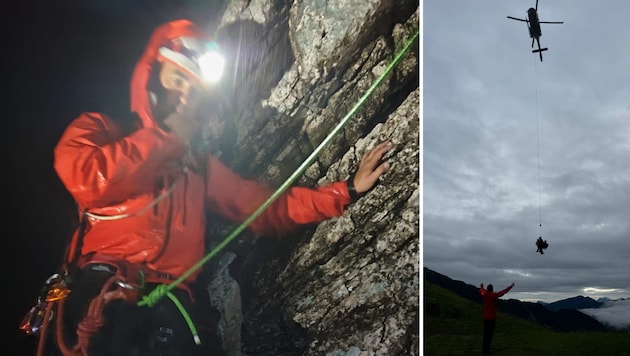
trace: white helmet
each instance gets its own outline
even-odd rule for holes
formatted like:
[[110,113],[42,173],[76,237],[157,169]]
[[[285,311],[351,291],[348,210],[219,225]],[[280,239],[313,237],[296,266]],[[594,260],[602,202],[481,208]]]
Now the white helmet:
[[226,62],[220,53],[218,45],[214,42],[206,42],[195,37],[179,37],[172,40],[165,46],[160,47],[158,51],[158,60],[168,60],[198,79],[206,86],[212,85],[220,80]]

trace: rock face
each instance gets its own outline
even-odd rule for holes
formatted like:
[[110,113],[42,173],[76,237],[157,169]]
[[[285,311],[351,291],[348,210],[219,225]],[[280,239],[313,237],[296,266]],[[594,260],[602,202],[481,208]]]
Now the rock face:
[[[218,334],[226,355],[419,355],[419,293],[420,135],[419,40],[419,2],[406,0],[293,1],[235,0],[227,1],[220,18],[217,35],[229,58],[231,76],[226,79],[224,100],[220,105],[223,115],[229,118],[222,127],[209,127],[222,130],[225,140],[215,147],[223,161],[243,176],[261,180],[276,188],[292,185],[310,186],[347,179],[356,169],[361,158],[366,151],[384,140],[391,140],[395,147],[384,158],[393,165],[376,187],[347,208],[343,216],[325,221],[317,226],[307,226],[296,236],[255,238],[246,230],[208,261],[204,268],[209,280],[208,291],[212,305],[219,315]],[[209,244],[212,249],[236,228],[223,222],[216,216],[213,221]]]

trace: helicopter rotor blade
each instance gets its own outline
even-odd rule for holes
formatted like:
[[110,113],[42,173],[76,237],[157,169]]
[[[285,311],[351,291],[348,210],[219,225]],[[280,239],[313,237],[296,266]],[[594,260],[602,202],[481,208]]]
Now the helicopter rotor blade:
[[509,16],[506,17],[509,19],[517,20],[519,21],[528,22],[528,20],[524,19],[517,18]]
[[536,0],[535,9],[537,12],[538,1],[539,0]]
[[539,23],[552,24],[562,24],[565,22],[551,22],[543,21],[539,21]]

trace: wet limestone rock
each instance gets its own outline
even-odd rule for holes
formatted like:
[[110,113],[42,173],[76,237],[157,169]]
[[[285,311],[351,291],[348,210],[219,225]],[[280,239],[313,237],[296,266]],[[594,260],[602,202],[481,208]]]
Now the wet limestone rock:
[[[384,159],[393,165],[377,186],[348,207],[341,217],[330,219],[316,226],[306,226],[300,234],[282,237],[255,237],[245,230],[204,267],[211,277],[208,289],[214,307],[221,316],[219,332],[227,355],[419,355],[419,327],[420,113],[419,42],[416,36],[419,28],[419,5],[417,1],[390,0],[306,1],[235,0],[227,2],[217,32],[223,47],[228,52],[231,76],[226,86],[222,115],[230,118],[223,127],[225,140],[217,148],[223,161],[243,176],[261,180],[275,188],[281,187],[301,169],[290,185],[313,186],[348,178],[356,169],[363,154],[381,141],[390,140],[394,146]],[[210,248],[214,247],[236,227],[211,216],[214,231],[210,231]]]

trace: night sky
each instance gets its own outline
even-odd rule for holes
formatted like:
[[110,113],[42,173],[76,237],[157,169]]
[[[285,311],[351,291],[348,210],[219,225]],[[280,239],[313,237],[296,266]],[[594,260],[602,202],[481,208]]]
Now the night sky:
[[212,5],[197,1],[59,0],[50,1],[2,3],[3,49],[3,109],[8,111],[3,117],[4,125],[3,156],[8,162],[3,183],[8,202],[4,207],[3,238],[7,243],[4,270],[9,277],[4,289],[5,307],[10,316],[3,316],[4,328],[10,330],[9,339],[18,341],[3,344],[1,355],[35,354],[34,339],[18,330],[18,325],[24,315],[35,302],[37,294],[46,278],[58,271],[66,245],[77,222],[74,202],[57,177],[53,167],[53,149],[66,126],[83,111],[100,111],[116,117],[129,110],[129,83],[135,62],[140,56],[153,29],[162,23],[172,19],[186,17],[199,22],[213,20],[209,7],[219,5],[217,1]]

